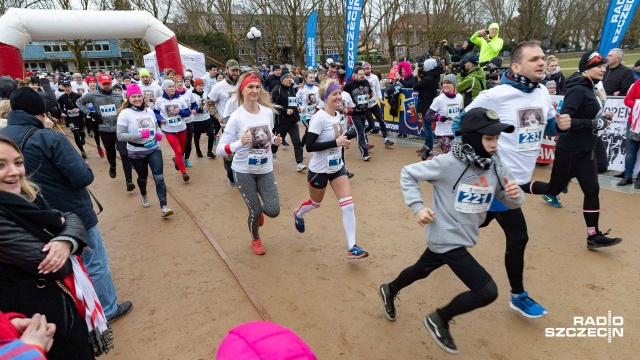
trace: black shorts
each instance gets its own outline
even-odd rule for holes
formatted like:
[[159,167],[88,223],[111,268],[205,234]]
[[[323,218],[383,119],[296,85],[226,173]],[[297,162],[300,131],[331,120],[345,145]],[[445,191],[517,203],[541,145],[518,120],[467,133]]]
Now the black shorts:
[[344,164],[341,169],[334,173],[329,174],[327,173],[315,173],[308,169],[308,184],[312,187],[318,189],[325,189],[330,181],[332,181],[337,178],[341,176],[346,176],[347,172]]

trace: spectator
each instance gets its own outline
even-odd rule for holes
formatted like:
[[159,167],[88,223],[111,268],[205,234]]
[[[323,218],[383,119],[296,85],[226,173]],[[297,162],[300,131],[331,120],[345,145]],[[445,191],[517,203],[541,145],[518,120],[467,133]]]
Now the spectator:
[[397,61],[393,61],[392,66],[389,72],[388,79],[388,80],[392,82],[395,79],[397,71],[398,63]]
[[47,323],[46,315],[34,314],[32,318],[25,318],[24,314],[10,313],[4,314],[0,311],[0,359],[16,359],[31,359],[35,360],[46,359],[45,353],[49,351],[53,343],[53,338],[56,328],[54,323]]
[[499,36],[499,25],[496,23],[492,23],[488,30],[484,29],[477,31],[471,36],[470,41],[480,47],[479,63],[483,63],[488,62],[496,56],[498,56],[503,46],[503,40]]
[[635,81],[640,80],[640,59],[638,60],[637,60],[633,68],[632,67],[632,71],[634,75],[634,79]]
[[456,86],[456,92],[463,95],[464,103],[465,107],[471,103],[480,92],[486,88],[486,78],[483,70],[478,66],[479,60],[477,55],[471,55],[471,56],[461,61],[461,65],[464,66],[464,70],[457,74],[458,83]]
[[554,81],[556,88],[556,94],[564,95],[565,83],[566,79],[558,65],[558,60],[555,56],[551,55],[547,57],[546,66],[546,74],[545,78],[541,82],[541,84],[545,84],[549,81]]
[[626,96],[627,92],[634,81],[634,76],[632,70],[622,64],[624,53],[621,48],[614,48],[607,54],[607,62],[608,66],[602,82],[607,96]]
[[474,49],[474,44],[470,43],[469,39],[464,39],[463,46],[457,49],[450,45],[448,45],[448,41],[446,39],[441,42],[445,47],[451,56],[451,62],[460,62],[460,60],[472,54]]
[[0,77],[0,119],[4,120],[4,126],[0,126],[0,129],[6,126],[6,118],[8,113],[11,109],[9,99],[11,95],[17,88],[16,82],[9,77],[5,76]]
[[413,88],[416,81],[416,79],[413,75],[412,67],[410,63],[406,61],[398,63],[398,69],[395,75],[395,82],[401,84],[403,88]]
[[239,325],[229,331],[222,341],[218,349],[216,356],[216,360],[232,360],[236,359],[253,360],[278,360],[282,359],[315,360],[317,359],[310,347],[293,331],[277,324],[269,322],[258,321],[254,321]]
[[546,82],[545,85],[550,95],[556,95],[557,93],[557,86],[555,81],[551,80],[550,80]]
[[[625,186],[631,184],[633,180],[633,174],[635,165],[637,160],[638,152],[640,148],[640,80],[638,80],[630,88],[624,100],[625,105],[631,109],[628,119],[627,125],[626,142],[625,167],[624,176],[617,184],[619,186]],[[640,174],[639,172],[634,185],[635,189],[640,189]]]

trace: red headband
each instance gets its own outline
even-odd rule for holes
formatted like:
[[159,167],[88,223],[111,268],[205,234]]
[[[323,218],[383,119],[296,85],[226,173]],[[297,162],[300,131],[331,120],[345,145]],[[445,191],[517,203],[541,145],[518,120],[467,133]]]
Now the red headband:
[[250,76],[245,77],[241,84],[239,88],[240,92],[242,92],[246,86],[247,85],[252,82],[256,82],[260,83],[260,80],[258,76],[254,74],[248,75]]

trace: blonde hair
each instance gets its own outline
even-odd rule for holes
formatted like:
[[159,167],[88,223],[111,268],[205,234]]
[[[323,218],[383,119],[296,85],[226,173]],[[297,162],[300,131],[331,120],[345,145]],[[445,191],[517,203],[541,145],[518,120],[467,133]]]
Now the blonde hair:
[[553,55],[551,55],[547,57],[546,64],[547,68],[551,63],[558,63],[559,61],[560,60]]
[[335,84],[339,85],[339,81],[336,79],[328,78],[330,79],[327,79],[320,84],[319,90],[319,94],[320,98],[323,98],[325,95],[330,85],[335,83]]
[[[40,190],[38,186],[34,183],[30,181],[27,177],[22,177],[20,180],[21,196],[30,202],[35,201]],[[0,143],[4,143],[12,147],[24,160],[24,156],[22,152],[16,144],[10,139],[4,135],[0,135]]]
[[[281,106],[272,103],[270,95],[261,85],[260,89],[260,93],[257,103],[268,108],[275,114],[278,114]],[[236,87],[231,93],[231,98],[235,92],[236,95],[238,107],[242,106],[244,102],[244,98],[241,91],[239,89],[240,85],[246,77],[255,74],[251,72],[246,72],[241,75],[238,79]]]

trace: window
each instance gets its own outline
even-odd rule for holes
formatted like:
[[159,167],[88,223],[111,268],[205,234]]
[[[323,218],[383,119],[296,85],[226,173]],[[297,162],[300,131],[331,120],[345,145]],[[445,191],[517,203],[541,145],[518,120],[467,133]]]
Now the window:
[[69,50],[68,46],[66,44],[62,44],[61,46],[60,44],[61,51],[66,52],[70,51]]
[[53,52],[52,51],[52,47],[49,45],[44,45],[43,48],[45,53]]
[[53,52],[59,52],[61,51],[60,46],[61,45],[52,45],[52,48]]
[[46,69],[46,64],[44,63],[39,63],[39,68],[44,69]]
[[85,49],[85,51],[94,51],[94,45],[92,44],[88,44]]
[[96,66],[96,61],[89,61],[89,65],[91,68],[95,68]]
[[103,61],[98,61],[98,63],[100,67],[104,67],[105,66],[105,62]]
[[287,40],[286,36],[278,36],[277,38],[277,42],[279,43],[283,43],[287,41]]
[[239,49],[238,55],[246,55],[246,53],[245,49],[241,49],[243,48]]
[[36,69],[37,68],[37,64],[35,63],[30,63],[30,67],[33,69]]

